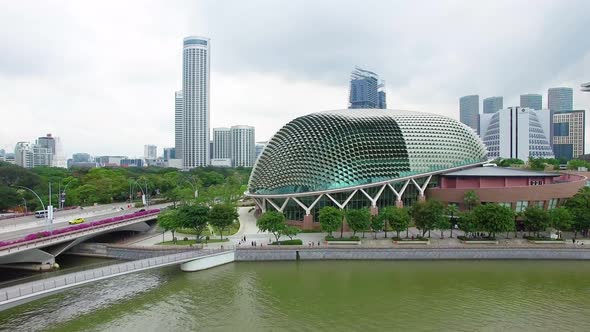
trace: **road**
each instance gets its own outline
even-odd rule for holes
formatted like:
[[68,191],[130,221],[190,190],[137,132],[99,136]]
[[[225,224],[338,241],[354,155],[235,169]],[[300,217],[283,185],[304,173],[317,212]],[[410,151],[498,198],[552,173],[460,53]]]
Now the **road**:
[[[44,219],[36,219],[33,221],[11,226],[5,226],[0,229],[0,240],[12,240],[20,238],[32,233],[66,227],[69,225],[69,221],[76,218],[81,217],[85,218],[86,222],[95,221],[117,216],[133,213],[141,209],[142,208],[126,208],[127,205],[115,204],[108,208],[100,210],[89,211],[85,208],[84,210],[79,210],[75,213],[71,213],[66,215],[62,215],[57,219],[55,219],[51,228],[46,224]],[[149,207],[149,209],[168,207],[169,203],[154,205]],[[120,207],[124,207],[124,210],[120,210]]]

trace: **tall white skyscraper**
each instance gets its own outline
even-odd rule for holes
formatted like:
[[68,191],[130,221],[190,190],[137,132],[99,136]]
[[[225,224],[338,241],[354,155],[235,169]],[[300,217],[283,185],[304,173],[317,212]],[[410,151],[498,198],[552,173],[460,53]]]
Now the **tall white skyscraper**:
[[209,38],[197,37],[190,36],[183,39],[183,76],[182,81],[183,87],[182,91],[183,95],[182,126],[182,151],[183,168],[188,169],[198,167],[204,167],[210,164],[210,139],[209,126],[210,122],[209,103],[210,69],[210,43]]
[[231,153],[232,165],[235,167],[253,167],[256,155],[255,138],[255,127],[239,125],[237,126],[232,126],[230,130],[231,136]]
[[227,159],[231,158],[231,137],[229,128],[213,128],[213,158],[218,159]]
[[183,123],[182,119],[183,113],[183,94],[182,90],[175,92],[175,155],[177,159],[182,159],[182,149],[183,135],[182,137]]
[[153,145],[144,145],[144,159],[156,159],[157,157],[157,146]]

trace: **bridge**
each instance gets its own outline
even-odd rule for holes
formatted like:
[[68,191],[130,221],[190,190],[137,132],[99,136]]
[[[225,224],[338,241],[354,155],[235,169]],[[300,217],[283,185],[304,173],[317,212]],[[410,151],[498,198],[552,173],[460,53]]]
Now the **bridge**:
[[64,290],[105,279],[150,269],[182,264],[194,264],[182,269],[186,271],[195,271],[216,266],[234,261],[235,254],[235,250],[231,249],[201,249],[195,250],[193,249],[162,256],[154,257],[97,268],[80,272],[67,274],[45,279],[12,286],[0,289],[0,311]]
[[22,237],[28,230],[12,233],[13,237],[8,241],[0,241],[0,265],[7,267],[41,270],[51,269],[55,263],[55,257],[76,245],[98,235],[116,231],[147,231],[151,227],[145,222],[156,219],[160,209],[136,212],[130,214],[120,215],[116,217],[89,222],[83,224],[56,229],[52,231],[37,231],[37,228],[31,228],[28,235]]

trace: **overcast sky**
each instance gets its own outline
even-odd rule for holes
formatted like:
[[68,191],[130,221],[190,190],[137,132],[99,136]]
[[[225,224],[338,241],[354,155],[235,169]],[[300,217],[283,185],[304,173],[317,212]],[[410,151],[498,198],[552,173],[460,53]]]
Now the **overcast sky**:
[[256,126],[257,141],[266,140],[283,125],[295,117],[316,111],[347,108],[349,74],[356,65],[377,72],[386,83],[388,108],[432,112],[459,119],[458,98],[465,95],[478,93],[481,97],[504,95],[504,106],[518,105],[521,93],[541,93],[546,108],[548,87],[566,86],[574,88],[574,108],[590,110],[590,93],[579,92],[580,83],[590,81],[590,1],[365,1],[242,1],[20,1],[0,0],[0,147],[12,152],[17,141],[30,141],[49,132],[61,138],[66,153],[87,152],[93,155],[117,155],[142,156],[144,144],[156,144],[160,155],[162,147],[174,146],[174,90],[181,90],[182,37],[190,35],[211,37],[211,128],[241,124]]

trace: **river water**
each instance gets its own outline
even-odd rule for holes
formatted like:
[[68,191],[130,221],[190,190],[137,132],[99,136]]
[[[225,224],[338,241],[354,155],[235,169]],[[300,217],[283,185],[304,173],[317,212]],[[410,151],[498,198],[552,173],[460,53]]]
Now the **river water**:
[[230,331],[446,331],[590,331],[590,262],[563,261],[313,261],[298,262],[233,263],[201,272],[185,273],[174,267],[148,271],[114,278],[45,298],[0,313],[0,331]]

